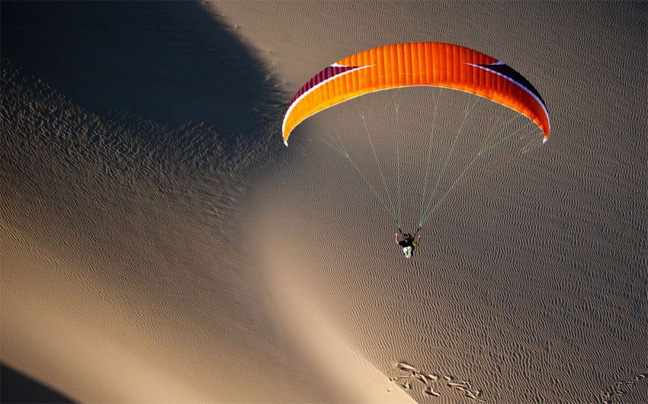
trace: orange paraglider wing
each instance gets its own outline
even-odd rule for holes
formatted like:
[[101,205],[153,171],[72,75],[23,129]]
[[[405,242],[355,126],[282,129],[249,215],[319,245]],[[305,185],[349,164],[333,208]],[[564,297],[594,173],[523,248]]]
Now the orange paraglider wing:
[[367,50],[345,58],[327,67],[304,84],[291,100],[282,125],[283,140],[286,145],[291,132],[303,120],[325,109],[356,97],[372,92],[394,88],[412,86],[431,86],[449,88],[476,94],[517,111],[535,122],[544,131],[544,142],[548,139],[550,128],[549,116],[544,101],[530,82],[512,68],[495,58],[471,49],[456,45],[430,42],[419,42],[390,45]]

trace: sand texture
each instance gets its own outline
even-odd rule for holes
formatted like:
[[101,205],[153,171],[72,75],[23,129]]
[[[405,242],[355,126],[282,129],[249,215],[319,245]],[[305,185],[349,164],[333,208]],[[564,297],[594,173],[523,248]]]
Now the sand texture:
[[[398,2],[246,2],[181,2],[68,3],[2,2],[0,145],[0,359],[3,364],[77,402],[336,403],[648,403],[648,233],[646,3]],[[280,128],[287,103],[304,82],[335,60],[372,47],[410,41],[436,41],[460,44],[502,59],[530,80],[546,101],[552,121],[551,139],[543,146],[541,132],[510,111],[463,93],[422,88],[386,91],[355,99],[314,116],[295,128],[288,148],[282,146]],[[407,261],[394,244],[395,216],[409,232],[424,220],[415,257]],[[481,158],[485,133],[498,143]],[[2,402],[24,399],[14,394]]]

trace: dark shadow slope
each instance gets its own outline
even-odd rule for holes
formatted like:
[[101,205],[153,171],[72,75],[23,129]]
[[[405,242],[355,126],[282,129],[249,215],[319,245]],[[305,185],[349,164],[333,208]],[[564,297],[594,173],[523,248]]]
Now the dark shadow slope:
[[50,388],[9,367],[4,364],[0,364],[0,403],[74,403],[74,401]]
[[208,124],[222,135],[254,133],[266,113],[264,108],[277,103],[277,91],[261,65],[233,34],[231,29],[218,22],[195,2],[8,2],[1,3],[1,22],[2,58],[32,74],[88,112],[103,115],[110,111],[118,111],[175,127],[191,122]]

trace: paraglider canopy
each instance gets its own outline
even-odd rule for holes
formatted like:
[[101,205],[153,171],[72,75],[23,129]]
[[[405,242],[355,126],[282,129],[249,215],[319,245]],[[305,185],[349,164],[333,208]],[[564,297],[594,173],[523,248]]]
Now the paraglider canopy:
[[532,84],[516,71],[501,61],[485,54],[462,46],[435,42],[417,42],[389,45],[370,49],[347,57],[325,68],[303,85],[290,102],[282,124],[282,136],[286,145],[292,130],[305,119],[325,109],[356,97],[377,91],[410,86],[427,86],[448,88],[472,93],[508,107],[529,118],[543,130],[545,142],[550,134],[550,121],[545,103]]

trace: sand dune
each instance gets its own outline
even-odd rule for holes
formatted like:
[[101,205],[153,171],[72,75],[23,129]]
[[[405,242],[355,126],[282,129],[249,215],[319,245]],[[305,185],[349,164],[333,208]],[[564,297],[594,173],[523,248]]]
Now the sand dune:
[[[2,2],[2,98],[0,146],[0,245],[2,317],[2,362],[80,402],[421,402],[516,403],[539,402],[644,402],[647,396],[646,201],[645,3],[597,4],[276,2],[51,4]],[[444,113],[434,121],[429,112],[436,93],[422,89],[376,94],[327,111],[297,127],[288,149],[281,145],[279,130],[285,102],[311,76],[335,60],[372,46],[416,40],[453,42],[498,56],[529,78],[547,101],[552,119],[552,137],[544,147],[527,137],[503,149],[453,186],[452,181],[474,154],[479,137],[464,136],[448,166],[447,196],[426,222],[416,257],[406,261],[394,244],[395,223],[348,159],[330,146],[338,132],[359,167],[383,197],[400,195],[404,231],[417,227],[428,137],[433,122],[446,132],[452,131],[467,97],[443,93]],[[482,102],[470,122],[473,135],[492,122],[490,107]],[[365,136],[363,118],[388,178],[383,189]],[[452,143],[440,138],[434,161],[441,161]]]

